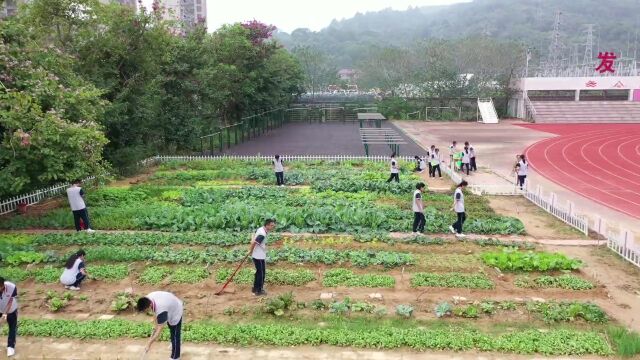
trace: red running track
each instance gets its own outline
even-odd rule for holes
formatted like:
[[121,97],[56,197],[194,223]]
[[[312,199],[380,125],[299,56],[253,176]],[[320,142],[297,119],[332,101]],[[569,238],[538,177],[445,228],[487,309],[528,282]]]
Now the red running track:
[[530,165],[537,173],[566,188],[587,198],[623,213],[640,219],[640,124],[523,124],[522,127],[560,135],[537,142],[526,149],[525,153]]

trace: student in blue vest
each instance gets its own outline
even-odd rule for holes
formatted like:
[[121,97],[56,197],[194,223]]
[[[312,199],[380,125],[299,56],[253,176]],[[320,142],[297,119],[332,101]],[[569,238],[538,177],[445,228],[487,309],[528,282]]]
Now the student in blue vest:
[[273,219],[266,219],[264,225],[257,230],[250,244],[249,253],[252,257],[256,271],[253,284],[252,293],[257,296],[264,296],[267,294],[264,288],[264,284],[266,277],[267,239],[268,233],[274,229],[276,225],[276,221]]
[[150,293],[144,297],[139,298],[136,305],[137,311],[142,312],[150,308],[154,315],[154,331],[145,348],[145,354],[149,351],[153,343],[157,340],[161,333],[166,322],[170,330],[171,352],[170,360],[180,359],[181,329],[183,314],[183,302],[172,293],[161,291],[156,291]]
[[17,334],[18,315],[17,288],[15,284],[6,280],[2,277],[0,277],[0,316],[7,321],[9,327],[7,351],[7,357],[11,357],[15,355],[16,338]]

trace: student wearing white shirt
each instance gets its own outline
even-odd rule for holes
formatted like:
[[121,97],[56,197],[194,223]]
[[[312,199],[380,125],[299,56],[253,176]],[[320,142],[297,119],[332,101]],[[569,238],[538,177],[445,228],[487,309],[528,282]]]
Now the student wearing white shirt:
[[430,148],[430,150],[426,159],[426,160],[428,164],[429,172],[429,176],[432,177],[433,177],[432,172],[433,174],[433,170],[431,160],[434,155],[435,149],[435,145],[431,145]]
[[62,274],[60,278],[60,282],[64,285],[66,289],[74,290],[75,291],[80,290],[80,285],[82,281],[86,278],[87,274],[84,261],[85,261],[85,251],[81,249],[69,257],[65,264],[65,267]]
[[457,221],[452,225],[449,228],[451,232],[456,234],[456,237],[461,238],[466,236],[462,233],[463,229],[463,225],[466,219],[465,207],[464,202],[464,195],[463,190],[468,184],[464,179],[457,187],[454,194],[454,200],[452,210],[456,212],[457,217]]
[[280,155],[275,155],[273,162],[275,175],[276,176],[277,186],[284,186],[284,165],[283,167],[284,162],[283,161],[280,157]]
[[416,172],[421,172],[420,162],[421,160],[419,156],[417,154],[414,158],[416,162],[416,166],[414,170]]
[[17,288],[14,283],[7,281],[2,277],[0,277],[0,316],[6,320],[9,327],[7,351],[7,357],[11,357],[15,355],[15,349],[17,332],[18,314],[17,307],[18,309],[17,296]]
[[92,233],[95,231],[90,228],[90,224],[88,214],[85,203],[83,198],[84,194],[84,190],[80,187],[81,183],[81,180],[77,179],[73,181],[73,182],[71,187],[66,190],[68,198],[69,203],[73,214],[75,227],[76,231],[81,231],[82,229],[80,220],[82,220],[84,227],[88,233]]
[[252,257],[256,271],[254,278],[252,293],[257,296],[264,296],[267,294],[264,288],[264,284],[266,277],[266,261],[267,253],[266,246],[268,233],[274,229],[276,225],[276,221],[272,219],[268,219],[264,221],[264,226],[259,228],[256,232],[251,242],[249,253]]
[[466,169],[466,174],[469,175],[470,169],[470,157],[469,148],[465,146],[462,152],[462,156],[461,163],[462,161],[461,171],[465,172],[465,167]]
[[145,354],[150,350],[151,346],[161,334],[165,323],[167,323],[170,331],[171,351],[170,359],[175,360],[180,358],[181,333],[181,329],[183,313],[183,302],[172,293],[161,291],[156,291],[150,293],[144,297],[139,298],[136,305],[137,311],[142,312],[150,308],[154,314],[154,318],[153,322],[155,326],[154,331],[145,348]]
[[518,184],[521,190],[523,190],[527,175],[528,175],[528,164],[526,160],[525,155],[520,155],[520,159],[517,165],[516,166],[516,170],[518,178]]
[[436,169],[440,178],[442,177],[440,166],[441,160],[441,156],[439,152],[439,148],[435,148],[435,149],[432,153],[430,161],[431,168],[431,172],[430,176],[435,177]]
[[424,183],[421,182],[416,185],[416,189],[413,194],[412,205],[412,209],[414,213],[414,220],[412,229],[414,234],[423,233],[426,221],[424,211],[422,196],[425,187]]
[[453,168],[451,169],[457,170],[454,162],[454,158],[455,156],[458,152],[457,146],[457,142],[456,141],[452,141],[452,145],[449,146],[450,166]]
[[[413,158],[416,160],[416,167],[414,171],[422,173],[426,168],[427,166],[425,161],[423,157],[422,159],[421,157],[417,155]],[[427,157],[429,157],[429,153],[427,151]]]
[[395,158],[396,154],[392,152],[390,163],[390,170],[391,174],[387,182],[392,182],[390,181],[394,180],[399,183],[399,166],[397,161]]
[[477,171],[476,156],[476,155],[475,151],[473,147],[469,147],[470,157],[470,162],[471,170],[473,171]]

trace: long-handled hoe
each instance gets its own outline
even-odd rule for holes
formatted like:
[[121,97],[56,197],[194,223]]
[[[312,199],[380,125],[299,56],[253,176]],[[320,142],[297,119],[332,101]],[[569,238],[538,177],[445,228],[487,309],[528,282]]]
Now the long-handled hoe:
[[221,289],[217,292],[214,295],[219,296],[223,294],[227,286],[233,279],[242,266],[248,257],[249,255],[248,253],[240,262],[235,270],[224,284]]

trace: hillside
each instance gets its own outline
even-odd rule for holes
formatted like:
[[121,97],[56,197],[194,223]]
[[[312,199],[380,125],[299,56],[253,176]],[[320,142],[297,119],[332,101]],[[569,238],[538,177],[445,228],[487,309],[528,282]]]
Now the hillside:
[[[629,47],[632,54],[640,22],[640,0],[619,0],[606,2],[598,0],[476,0],[472,2],[446,6],[413,8],[403,11],[387,10],[358,14],[352,18],[340,21],[334,21],[326,28],[318,32],[301,29],[294,30],[291,34],[278,33],[277,37],[289,48],[301,45],[312,45],[332,55],[337,66],[346,67],[356,65],[367,53],[367,49],[376,46],[403,46],[424,38],[453,38],[474,35],[485,35],[497,38],[521,41],[529,47],[535,47],[538,52],[545,52],[550,41],[556,9],[562,11],[561,31],[568,53],[575,51],[576,45],[584,42],[583,32],[586,24],[596,24],[596,51],[598,42],[602,50],[626,51]],[[583,54],[583,48],[578,47],[579,54]]]

